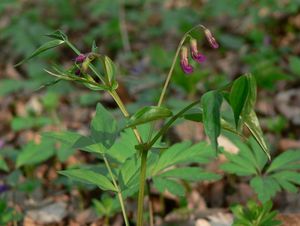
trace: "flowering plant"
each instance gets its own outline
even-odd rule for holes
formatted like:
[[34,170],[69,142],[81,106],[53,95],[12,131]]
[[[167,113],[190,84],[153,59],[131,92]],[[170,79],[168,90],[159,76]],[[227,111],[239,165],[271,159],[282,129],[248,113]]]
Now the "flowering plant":
[[[246,126],[262,149],[270,158],[254,108],[256,97],[256,87],[254,77],[250,75],[242,76],[227,86],[216,90],[209,91],[200,98],[177,112],[162,105],[176,64],[179,57],[181,67],[184,73],[189,74],[193,72],[194,68],[189,62],[190,57],[199,64],[205,61],[205,56],[199,51],[196,40],[191,35],[191,31],[203,31],[211,47],[217,50],[219,46],[209,29],[201,25],[197,25],[185,33],[179,44],[170,69],[163,86],[160,96],[156,105],[143,107],[133,114],[129,113],[118,93],[117,71],[114,62],[107,56],[96,52],[96,48],[94,44],[90,53],[83,54],[71,43],[66,35],[61,30],[47,36],[53,39],[44,44],[24,60],[17,65],[19,65],[43,52],[61,45],[66,45],[74,51],[77,56],[70,68],[64,69],[54,66],[52,71],[44,70],[57,78],[52,84],[64,80],[79,82],[94,91],[105,91],[109,93],[116,103],[126,119],[125,127],[116,121],[109,111],[98,103],[96,110],[96,114],[91,123],[90,135],[86,136],[71,131],[51,132],[44,134],[66,144],[70,147],[96,154],[107,169],[103,172],[84,168],[62,170],[60,173],[73,179],[98,186],[101,190],[110,191],[116,194],[124,219],[125,224],[129,226],[128,214],[126,210],[125,199],[138,193],[137,226],[145,225],[143,217],[145,190],[147,184],[149,194],[152,185],[160,192],[167,190],[177,195],[184,195],[184,188],[179,181],[184,180],[189,181],[218,180],[221,176],[211,172],[205,172],[202,168],[189,166],[193,163],[207,163],[219,155],[218,138],[222,130],[226,130],[246,140],[241,127]],[[172,145],[166,147],[162,140],[167,131],[174,123],[179,118],[203,123],[206,134],[210,141],[210,146],[203,142],[193,145],[189,142]],[[223,115],[221,106],[226,101],[233,113],[233,120],[227,120]],[[149,204],[150,214],[150,224],[153,225],[153,213]],[[157,123],[159,120],[164,122],[160,128]],[[185,43],[189,42],[189,48]]]

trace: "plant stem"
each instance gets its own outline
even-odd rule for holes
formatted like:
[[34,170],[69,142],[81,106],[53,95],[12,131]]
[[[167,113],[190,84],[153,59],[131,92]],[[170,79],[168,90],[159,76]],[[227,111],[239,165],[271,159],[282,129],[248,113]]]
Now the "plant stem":
[[131,49],[128,34],[128,32],[126,28],[126,20],[125,15],[124,2],[123,0],[119,0],[119,23],[120,33],[124,49],[124,50],[130,54],[131,54]]
[[[110,92],[110,93],[113,98],[117,104],[124,116],[127,118],[129,117],[129,114],[124,105],[122,101],[119,96],[115,90],[111,91]],[[135,135],[140,145],[141,144],[143,143],[143,142],[141,137],[137,129],[135,128],[137,127],[134,127],[132,128]]]
[[115,179],[110,166],[108,161],[105,155],[105,154],[102,155],[106,166],[106,168],[107,168],[113,183],[113,184],[117,190],[119,202],[120,202],[122,212],[125,223],[126,226],[129,226],[128,217],[127,219],[126,213],[123,197],[120,189]]
[[139,186],[138,203],[138,209],[137,222],[137,226],[143,226],[143,213],[144,195],[145,186],[146,176],[147,162],[147,158],[148,150],[143,150],[141,157],[141,165],[140,174],[140,178],[139,182],[140,182]]
[[153,207],[151,199],[151,185],[149,180],[146,180],[146,182],[148,193],[148,200],[149,198],[148,202],[149,216],[149,220],[150,226],[154,226],[154,220]]

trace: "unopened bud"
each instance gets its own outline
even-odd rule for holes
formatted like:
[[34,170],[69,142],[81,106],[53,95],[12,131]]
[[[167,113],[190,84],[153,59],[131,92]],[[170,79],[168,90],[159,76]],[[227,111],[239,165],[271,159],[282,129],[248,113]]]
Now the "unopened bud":
[[218,48],[219,46],[219,45],[216,41],[209,29],[205,28],[204,31],[207,39],[212,48]]

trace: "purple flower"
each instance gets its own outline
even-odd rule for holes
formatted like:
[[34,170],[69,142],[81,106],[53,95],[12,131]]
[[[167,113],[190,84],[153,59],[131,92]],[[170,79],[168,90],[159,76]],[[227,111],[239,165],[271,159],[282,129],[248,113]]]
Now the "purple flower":
[[193,39],[193,37],[190,41],[190,46],[192,58],[197,62],[199,63],[203,63],[206,59],[206,57],[202,54],[198,52],[197,43],[196,39]]
[[181,49],[180,62],[181,67],[184,72],[184,73],[189,74],[191,74],[193,72],[193,68],[192,65],[189,64],[188,59],[188,51],[187,47],[183,46]]
[[204,31],[207,39],[212,48],[216,48],[215,49],[219,47],[219,45],[216,41],[209,29],[205,28]]
[[0,194],[5,192],[9,190],[9,186],[3,184],[1,185],[0,186]]
[[84,54],[79,54],[75,59],[75,63],[83,63],[87,56]]

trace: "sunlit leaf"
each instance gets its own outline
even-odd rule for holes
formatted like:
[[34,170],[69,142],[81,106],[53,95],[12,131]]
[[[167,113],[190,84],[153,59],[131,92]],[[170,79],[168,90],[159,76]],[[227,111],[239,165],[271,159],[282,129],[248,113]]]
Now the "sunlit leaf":
[[53,40],[51,41],[50,41],[44,44],[34,51],[31,55],[24,59],[20,62],[15,65],[16,66],[18,66],[28,61],[38,55],[48,50],[56,47],[64,43],[66,41],[60,40]]
[[151,106],[147,106],[139,110],[133,115],[130,118],[128,122],[128,127],[133,127],[142,124],[160,119],[166,118],[172,116],[172,113],[168,108],[164,107]]
[[71,169],[67,170],[59,171],[59,173],[70,178],[84,183],[91,184],[98,186],[100,189],[105,190],[117,191],[116,189],[110,180],[106,177],[93,171],[85,169]]

